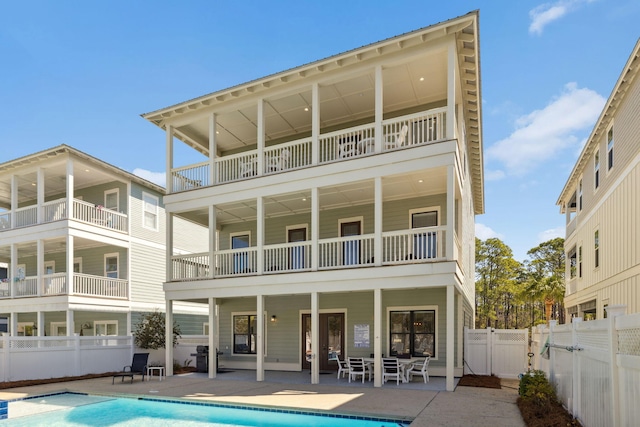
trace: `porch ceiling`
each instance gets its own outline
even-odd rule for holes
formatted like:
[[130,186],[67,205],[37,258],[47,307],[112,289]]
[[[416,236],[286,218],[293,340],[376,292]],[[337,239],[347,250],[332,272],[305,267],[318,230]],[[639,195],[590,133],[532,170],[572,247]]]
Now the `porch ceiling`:
[[[382,181],[383,202],[438,194],[446,192],[446,170],[442,168],[432,168],[420,172],[384,177]],[[320,199],[319,203],[321,211],[370,204],[374,203],[374,182],[370,180],[346,183],[342,185],[319,189]],[[271,218],[310,212],[311,208],[311,192],[295,192],[264,198],[264,214],[266,218]],[[220,225],[249,221],[255,221],[257,217],[256,200],[247,200],[239,202],[221,205],[217,205],[217,214],[216,221]],[[204,225],[208,225],[208,209],[202,209],[179,214],[180,216]]]

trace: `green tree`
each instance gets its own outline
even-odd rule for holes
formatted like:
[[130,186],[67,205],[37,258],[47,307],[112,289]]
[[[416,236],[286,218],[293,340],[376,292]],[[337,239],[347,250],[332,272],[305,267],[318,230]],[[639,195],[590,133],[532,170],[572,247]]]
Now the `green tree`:
[[[152,349],[165,348],[166,342],[166,336],[165,332],[166,318],[164,313],[157,310],[156,311],[144,314],[136,326],[133,332],[135,345],[139,348],[146,349]],[[173,329],[173,341],[172,346],[176,346],[178,337],[180,337],[181,331],[179,326],[174,320]]]
[[513,257],[512,250],[498,238],[490,238],[484,241],[476,238],[476,327],[498,327],[503,322],[505,328],[511,327],[509,317],[515,301],[516,289],[516,279],[519,273],[520,265]]
[[565,291],[565,266],[564,239],[560,238],[556,238],[545,242],[529,250],[527,254],[531,259],[527,265],[529,276],[528,291],[534,299],[544,302],[545,306],[545,317],[547,322],[553,318],[557,320],[561,323],[564,323],[564,309],[563,302]]

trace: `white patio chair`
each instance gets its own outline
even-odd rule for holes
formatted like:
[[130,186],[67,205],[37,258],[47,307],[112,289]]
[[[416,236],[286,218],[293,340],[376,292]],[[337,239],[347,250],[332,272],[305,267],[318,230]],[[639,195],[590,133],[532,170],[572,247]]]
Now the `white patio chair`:
[[349,369],[348,362],[344,360],[340,360],[339,358],[335,360],[337,360],[338,366],[337,379],[344,378],[347,373],[348,375]]
[[338,144],[338,158],[349,158],[358,156],[357,144],[353,141],[343,141]]
[[354,381],[358,376],[362,376],[362,383],[364,383],[367,372],[367,368],[364,362],[363,358],[348,357],[348,365],[349,383],[353,377]]
[[249,159],[245,161],[241,159],[239,163],[240,169],[240,176],[243,178],[248,177],[255,176],[257,172],[255,168],[255,164],[256,160],[252,158]]
[[394,134],[386,135],[385,142],[385,150],[391,150],[399,148],[403,145],[406,139],[408,132],[408,127],[405,123],[401,128],[400,132]]
[[403,368],[400,364],[397,358],[382,358],[383,370],[383,382],[387,382],[388,379],[396,379],[397,386],[403,378]]
[[408,381],[412,380],[414,375],[421,375],[425,383],[429,382],[428,366],[430,361],[430,357],[428,355],[421,364],[414,364],[407,369],[406,376]]

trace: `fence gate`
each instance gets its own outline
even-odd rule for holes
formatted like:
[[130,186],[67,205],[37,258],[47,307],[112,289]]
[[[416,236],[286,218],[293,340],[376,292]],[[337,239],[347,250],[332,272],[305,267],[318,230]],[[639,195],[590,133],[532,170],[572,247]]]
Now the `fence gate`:
[[469,329],[465,327],[464,344],[464,374],[493,375],[503,378],[510,378],[517,379],[519,374],[526,371],[528,366],[528,329],[514,330],[494,329],[490,328],[484,329]]

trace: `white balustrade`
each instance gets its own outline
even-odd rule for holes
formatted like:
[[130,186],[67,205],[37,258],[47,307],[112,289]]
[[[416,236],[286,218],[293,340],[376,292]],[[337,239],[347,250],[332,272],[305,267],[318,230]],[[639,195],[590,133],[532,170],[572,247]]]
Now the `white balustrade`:
[[37,206],[28,206],[30,207],[20,208],[15,210],[15,227],[22,227],[37,224]]
[[280,273],[298,271],[307,271],[311,269],[311,242],[307,241],[303,242],[296,242],[281,244],[264,246],[264,267],[265,273]]
[[62,220],[68,218],[66,206],[66,199],[62,198],[64,199],[60,199],[44,203],[42,207],[43,209],[43,222],[48,222]]
[[266,174],[304,167],[311,165],[312,161],[312,141],[310,137],[304,139],[282,144],[272,146],[265,149],[265,160],[264,170]]
[[373,265],[374,261],[374,235],[361,235],[354,236],[326,239],[319,241],[319,269],[344,268],[357,267],[365,265]]
[[0,230],[6,230],[11,228],[11,212],[9,211],[3,211],[1,212],[0,213]]
[[[445,107],[422,112],[388,120],[383,121],[383,130],[384,138],[383,150],[387,151],[405,147],[422,145],[446,139],[445,127],[446,123],[446,109]],[[398,140],[399,135],[403,133],[403,129],[406,125],[406,132],[400,140]]]
[[216,171],[217,169],[216,183],[223,183],[241,179],[250,178],[257,175],[257,150],[253,150],[246,152],[240,153],[228,156],[220,157],[216,158]]
[[374,124],[369,124],[346,129],[320,135],[319,141],[320,147],[320,163],[324,163],[339,160],[345,160],[369,154],[374,152]]
[[45,275],[43,277],[43,286],[42,295],[52,295],[67,294],[68,292],[66,284],[67,282],[66,277],[66,273],[56,273]]
[[21,297],[38,296],[38,283],[37,276],[28,276],[21,280],[14,281],[15,289],[15,297]]
[[128,280],[111,278],[102,276],[97,276],[79,273],[74,273],[74,277],[73,294],[80,295],[102,297],[125,299],[128,298]]
[[74,199],[73,204],[73,218],[80,221],[121,232],[128,232],[127,215],[105,208],[100,205],[96,205],[79,200]]
[[383,264],[398,264],[418,260],[441,260],[445,257],[444,244],[444,240],[446,227],[442,226],[440,227],[427,227],[383,233]]
[[196,254],[192,254],[173,256],[172,259],[173,267],[172,265],[173,280],[187,280],[207,278],[209,276],[210,266],[210,260],[209,253],[198,253]]
[[209,186],[210,185],[209,178],[209,162],[202,162],[200,163],[179,168],[175,168],[171,170],[172,182],[172,191],[177,192],[189,190],[197,188]]
[[256,274],[257,270],[257,250],[254,246],[253,248],[248,248],[225,250],[216,252],[215,256],[216,266],[216,276],[219,277]]

